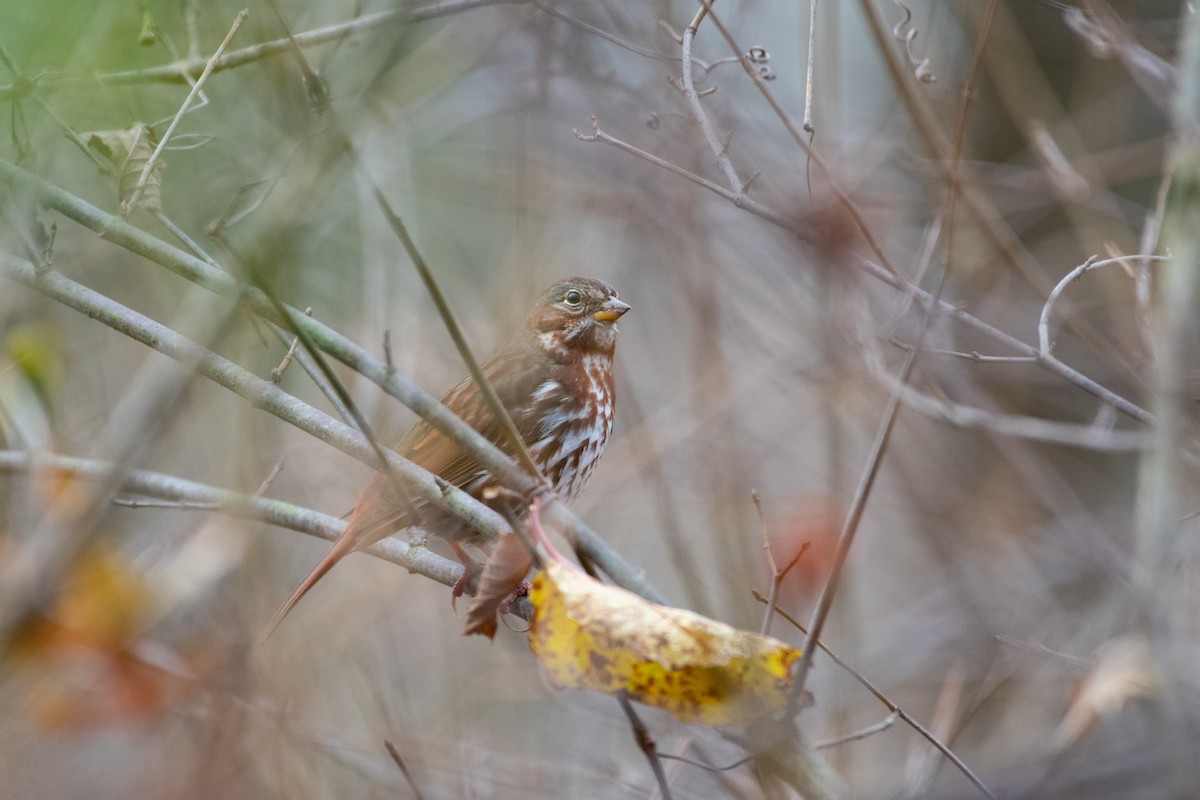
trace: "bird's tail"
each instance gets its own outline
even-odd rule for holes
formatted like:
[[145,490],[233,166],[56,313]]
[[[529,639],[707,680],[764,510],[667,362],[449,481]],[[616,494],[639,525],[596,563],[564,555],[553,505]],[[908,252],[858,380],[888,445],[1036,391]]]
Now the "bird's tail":
[[302,597],[344,557],[356,549],[357,542],[356,537],[343,535],[334,544],[322,559],[294,590],[274,615],[259,637],[258,643],[263,644]]

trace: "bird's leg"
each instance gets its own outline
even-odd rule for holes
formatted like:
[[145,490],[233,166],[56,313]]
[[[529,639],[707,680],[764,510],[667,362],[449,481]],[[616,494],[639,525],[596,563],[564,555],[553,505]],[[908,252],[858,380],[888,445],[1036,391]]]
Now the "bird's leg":
[[451,601],[452,609],[456,610],[456,602],[469,588],[473,588],[473,584],[477,584],[478,579],[482,572],[482,566],[471,557],[463,546],[457,542],[450,541],[449,545],[464,567],[463,575],[455,582],[452,588],[452,597]]

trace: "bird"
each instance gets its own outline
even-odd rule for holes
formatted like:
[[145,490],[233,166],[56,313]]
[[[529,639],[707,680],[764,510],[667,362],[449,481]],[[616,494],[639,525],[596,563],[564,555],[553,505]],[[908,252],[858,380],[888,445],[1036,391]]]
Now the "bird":
[[[613,427],[615,407],[613,360],[618,332],[616,322],[631,308],[605,280],[572,276],[549,285],[537,300],[513,340],[480,367],[509,414],[542,475],[562,498],[568,502],[580,494],[603,452]],[[377,473],[366,486],[352,511],[345,531],[281,606],[259,638],[264,641],[294,607],[342,558],[419,522],[422,528],[446,540],[469,568],[473,565],[462,546],[480,542],[480,535],[466,523],[422,499],[397,497],[387,476]],[[395,452],[482,501],[498,483],[478,461],[426,421],[421,419],[396,445]],[[441,403],[512,457],[512,448],[473,377],[469,375],[443,395]]]

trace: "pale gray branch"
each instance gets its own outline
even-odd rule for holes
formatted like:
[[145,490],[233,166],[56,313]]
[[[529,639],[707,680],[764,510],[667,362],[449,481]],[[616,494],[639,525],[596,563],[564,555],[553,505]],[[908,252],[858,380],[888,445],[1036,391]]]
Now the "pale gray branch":
[[[521,4],[526,0],[446,0],[411,10],[399,9],[369,14],[339,23],[246,47],[225,54],[212,71],[219,72],[284,53],[296,45],[305,48],[339,40],[365,31],[405,22],[419,22],[439,18],[490,5]],[[187,77],[196,78],[205,69],[208,59],[203,57],[191,57],[186,59],[149,68],[91,75],[47,73],[20,83],[0,86],[0,100],[24,94],[33,84],[40,90],[78,82],[93,81],[108,86],[149,83],[185,83]]]
[[[272,383],[205,349],[170,329],[54,271],[37,271],[32,263],[0,253],[0,274],[21,283],[170,357],[192,367],[199,373],[236,393],[256,407],[267,411],[368,465],[375,466],[378,457],[370,442],[360,432],[304,403]],[[464,520],[477,529],[494,536],[511,531],[507,521],[495,511],[456,487],[450,485],[389,450],[384,453],[390,467],[406,484],[405,488]]]
[[[122,491],[173,502],[194,504],[235,517],[258,521],[308,534],[329,541],[335,541],[345,529],[344,521],[317,511],[278,500],[226,490],[165,474],[142,470],[127,470],[121,476],[120,487]],[[47,453],[0,451],[0,472],[12,474],[40,474],[51,473],[89,481],[103,480],[114,467],[111,463]],[[449,586],[453,585],[463,571],[461,565],[422,548],[413,548],[399,539],[388,539],[363,551]]]
[[[284,323],[270,302],[259,290],[245,287],[232,276],[197,257],[180,250],[7,161],[0,159],[0,180],[27,192],[32,199],[103,235],[104,239],[138,254],[219,295],[227,297],[240,297],[254,312],[274,322]],[[526,496],[537,488],[537,482],[499,449],[418,385],[398,375],[395,370],[346,337],[318,321],[291,310],[293,321],[324,351],[366,377],[422,417],[478,461],[507,488]],[[633,568],[567,508],[557,496],[546,495],[544,514],[571,538],[575,547],[609,576],[615,583],[655,602],[663,602],[662,596],[651,586],[642,572]]]

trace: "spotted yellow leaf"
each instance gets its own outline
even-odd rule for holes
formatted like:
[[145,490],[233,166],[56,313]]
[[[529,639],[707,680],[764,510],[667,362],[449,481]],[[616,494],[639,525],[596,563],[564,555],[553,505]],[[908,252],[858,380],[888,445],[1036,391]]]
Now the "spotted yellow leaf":
[[627,692],[632,699],[666,710],[684,722],[698,722],[715,726],[741,726],[784,707],[790,684],[790,667],[801,653],[773,638],[740,630],[692,612],[652,604],[625,590],[599,583],[570,566],[551,559],[533,581],[530,598],[536,608],[530,634],[531,646],[547,678],[555,688],[578,688],[616,694]]

